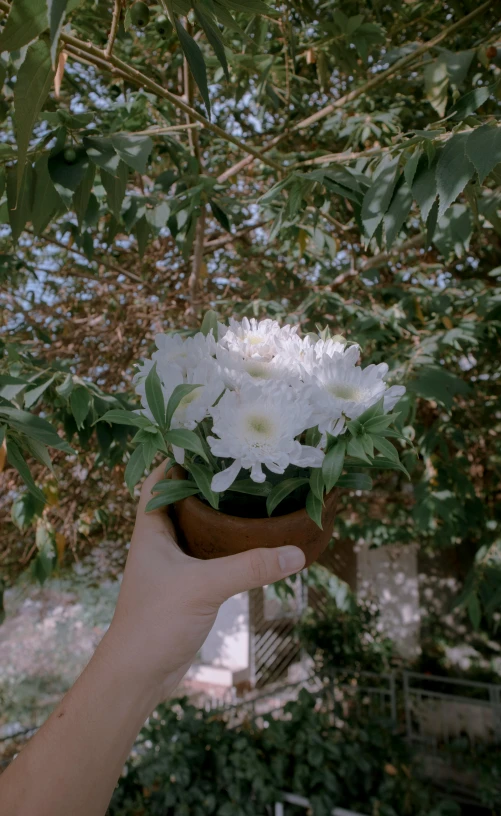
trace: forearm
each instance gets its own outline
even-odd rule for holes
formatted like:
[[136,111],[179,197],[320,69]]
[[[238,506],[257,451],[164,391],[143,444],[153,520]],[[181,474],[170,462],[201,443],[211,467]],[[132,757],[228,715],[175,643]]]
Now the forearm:
[[[49,719],[0,778],[0,811],[3,816],[70,816],[101,816],[105,813],[121,770],[139,730],[159,700],[162,692],[135,671],[133,659],[105,638],[89,665]],[[178,678],[172,678],[171,685],[175,686]],[[168,690],[169,683],[163,686],[163,692]]]

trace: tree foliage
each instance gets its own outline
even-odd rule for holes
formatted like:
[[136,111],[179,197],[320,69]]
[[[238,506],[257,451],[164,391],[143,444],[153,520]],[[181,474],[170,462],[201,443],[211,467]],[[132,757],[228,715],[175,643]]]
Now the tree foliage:
[[2,321],[3,334],[0,376],[0,423],[7,450],[3,512],[9,514],[1,565],[9,581],[29,563],[40,580],[105,537],[119,543],[129,536],[131,509],[123,489],[123,466],[142,472],[142,462],[134,460],[131,427],[96,421],[110,410],[134,406],[129,385],[134,361],[150,351],[156,330],[192,330],[207,307],[226,314],[269,315],[311,331],[319,322],[362,344],[366,362],[391,361],[391,379],[408,387],[399,418],[400,430],[422,454],[400,451],[412,483],[399,473],[378,474],[374,493],[345,490],[339,531],[379,544],[417,540],[422,547],[463,547],[477,557],[462,596],[473,625],[493,625],[501,600],[499,592],[501,229],[501,129],[499,123],[501,32],[495,1],[452,0],[446,6],[429,1],[322,4],[312,0],[269,5],[260,0],[168,0],[148,5],[148,23],[127,0],[0,2],[1,159],[0,188]]

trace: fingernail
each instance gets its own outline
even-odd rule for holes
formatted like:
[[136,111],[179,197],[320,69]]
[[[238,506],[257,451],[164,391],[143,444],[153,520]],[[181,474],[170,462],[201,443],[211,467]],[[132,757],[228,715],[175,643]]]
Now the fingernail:
[[303,568],[305,563],[305,556],[301,549],[295,546],[285,546],[278,549],[278,557],[280,568],[284,575],[288,575],[296,572]]

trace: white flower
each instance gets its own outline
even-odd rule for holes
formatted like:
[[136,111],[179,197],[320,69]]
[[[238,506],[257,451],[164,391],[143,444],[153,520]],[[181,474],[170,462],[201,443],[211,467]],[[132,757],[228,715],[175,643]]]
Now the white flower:
[[305,467],[320,467],[324,455],[319,449],[300,444],[295,438],[312,425],[312,407],[308,400],[298,399],[293,389],[279,382],[257,385],[245,383],[239,392],[227,391],[215,407],[210,410],[214,420],[213,429],[215,435],[207,438],[212,452],[215,456],[234,460],[232,465],[212,478],[212,489],[217,492],[227,490],[236,479],[241,468],[251,469],[250,478],[256,482],[264,482],[266,477],[262,469],[263,464],[272,472],[282,474],[289,464]]
[[266,360],[271,360],[278,351],[277,341],[290,337],[297,329],[288,325],[281,328],[276,320],[266,319],[258,322],[254,317],[250,321],[245,317],[240,322],[230,318],[228,330],[219,339],[219,345],[223,348],[237,353],[243,358],[259,357]]
[[222,349],[218,347],[216,353],[221,378],[228,387],[233,389],[239,388],[245,383],[259,383],[265,381],[280,381],[297,387],[301,387],[299,376],[300,371],[298,366],[291,365],[288,357],[284,354],[279,354],[270,359],[263,358],[259,356],[247,357],[242,357],[239,352]]
[[348,355],[336,355],[332,357],[326,355],[312,368],[307,381],[317,387],[315,400],[316,404],[316,417],[320,431],[337,435],[343,430],[344,420],[356,418],[382,398],[385,412],[390,411],[405,392],[404,386],[388,387],[383,378],[388,370],[386,364],[370,365],[364,369],[354,364]]
[[358,362],[360,355],[360,347],[357,345],[348,346],[343,343],[329,339],[328,341],[319,340],[315,343],[305,348],[302,354],[301,363],[304,372],[310,373],[315,369],[316,365],[324,359],[341,359],[347,364],[354,365]]
[[200,332],[192,337],[183,338],[178,335],[156,334],[155,339],[157,349],[152,356],[153,362],[157,362],[157,368],[159,375],[163,369],[167,369],[173,364],[179,366],[185,375],[199,363],[214,356],[216,344],[212,334],[205,336]]

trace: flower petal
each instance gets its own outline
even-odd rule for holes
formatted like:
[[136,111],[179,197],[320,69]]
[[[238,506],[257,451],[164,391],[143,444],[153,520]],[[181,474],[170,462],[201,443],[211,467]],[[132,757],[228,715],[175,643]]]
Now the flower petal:
[[237,478],[241,468],[241,463],[239,459],[236,459],[230,467],[214,475],[211,482],[211,488],[213,491],[218,493],[227,490]]

